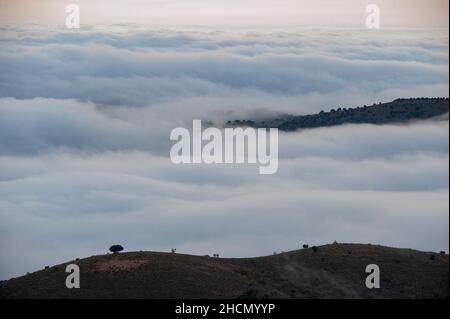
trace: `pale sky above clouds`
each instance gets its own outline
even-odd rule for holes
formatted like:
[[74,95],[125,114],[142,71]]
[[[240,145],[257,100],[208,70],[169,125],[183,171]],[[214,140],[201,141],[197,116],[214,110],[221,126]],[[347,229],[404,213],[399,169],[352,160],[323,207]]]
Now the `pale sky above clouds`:
[[37,1],[17,0],[0,0],[0,21],[4,23],[30,23],[63,24],[65,17],[65,6],[70,3],[77,3],[81,9],[81,22],[87,24],[132,23],[155,25],[258,25],[296,25],[342,27],[348,26],[357,27],[363,27],[366,15],[365,10],[366,5],[372,3],[378,4],[381,9],[381,26],[402,27],[448,27],[449,22],[448,13],[449,2],[445,0],[345,0],[336,1],[332,0],[186,0],[135,0],[121,1],[99,0],[41,0]]

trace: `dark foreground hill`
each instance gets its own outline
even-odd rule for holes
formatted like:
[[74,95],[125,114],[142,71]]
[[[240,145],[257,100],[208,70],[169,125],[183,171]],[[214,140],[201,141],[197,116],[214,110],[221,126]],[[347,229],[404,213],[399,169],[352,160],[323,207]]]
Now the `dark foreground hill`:
[[[449,298],[449,278],[448,255],[371,245],[351,244],[332,244],[318,247],[317,252],[310,248],[257,258],[230,259],[155,252],[134,252],[96,256],[70,262],[45,269],[22,277],[0,283],[0,297],[5,298],[212,298],[264,297],[273,298]],[[65,284],[65,265],[75,263],[80,267],[81,289],[66,289]],[[368,264],[376,264],[380,267],[381,277],[381,288],[369,290],[365,285],[365,269]]]
[[415,98],[413,99],[398,99],[388,103],[373,104],[372,106],[366,106],[354,108],[341,108],[333,109],[328,112],[321,111],[319,114],[297,116],[289,115],[285,115],[281,117],[263,121],[243,120],[227,121],[226,126],[243,126],[267,128],[277,128],[282,131],[294,131],[299,129],[323,127],[339,125],[348,123],[357,124],[367,123],[368,124],[376,124],[399,123],[414,120],[422,120],[443,115],[449,112],[449,98]]

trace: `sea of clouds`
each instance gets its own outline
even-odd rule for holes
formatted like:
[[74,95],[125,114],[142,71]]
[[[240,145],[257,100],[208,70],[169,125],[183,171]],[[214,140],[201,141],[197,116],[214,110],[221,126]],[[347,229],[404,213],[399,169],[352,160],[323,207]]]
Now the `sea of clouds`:
[[221,125],[228,120],[267,117],[283,113],[306,114],[338,107],[354,107],[404,97],[449,96],[448,30],[391,30],[264,28],[145,28],[141,26],[121,25],[66,30],[48,27],[3,25],[0,29],[0,278],[5,279],[39,269],[46,265],[105,252],[111,244],[122,244],[126,250],[169,250],[200,255],[218,253],[225,257],[257,256],[283,250],[297,249],[303,243],[322,244],[334,241],[372,243],[428,250],[448,250],[449,194],[449,129],[448,118],[397,125],[348,125],[280,134],[279,169],[276,175],[259,175],[257,165],[173,165],[169,157],[169,131],[178,126],[190,127],[194,118]]

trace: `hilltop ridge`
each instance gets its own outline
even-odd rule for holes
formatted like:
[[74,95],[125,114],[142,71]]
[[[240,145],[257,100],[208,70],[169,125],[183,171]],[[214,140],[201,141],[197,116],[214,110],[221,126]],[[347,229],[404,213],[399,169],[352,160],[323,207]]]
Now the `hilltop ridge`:
[[277,128],[282,131],[294,131],[298,129],[303,129],[332,126],[344,124],[360,124],[364,123],[371,124],[383,124],[399,122],[405,122],[413,120],[423,120],[443,115],[449,112],[449,98],[415,98],[405,99],[401,98],[387,103],[381,103],[354,108],[350,108],[340,107],[327,112],[323,111],[317,114],[296,116],[292,115],[286,115],[271,119],[262,121],[247,120],[239,120],[229,121],[225,124],[232,127],[241,126],[268,128]]
[[[448,255],[407,249],[392,248],[367,244],[335,244],[292,251],[269,256],[253,258],[217,258],[170,253],[152,252],[131,252],[94,256],[58,265],[0,283],[0,297],[5,298],[449,298],[449,278]],[[65,284],[65,266],[72,263],[80,266],[81,289],[66,289]],[[381,289],[368,289],[365,285],[365,269],[368,264],[376,264],[380,267]]]

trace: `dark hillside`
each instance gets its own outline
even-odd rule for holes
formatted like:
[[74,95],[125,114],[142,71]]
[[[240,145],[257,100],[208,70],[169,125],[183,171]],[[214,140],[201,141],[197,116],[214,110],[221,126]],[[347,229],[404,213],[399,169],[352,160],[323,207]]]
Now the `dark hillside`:
[[339,125],[348,123],[359,124],[365,123],[370,124],[383,124],[416,120],[422,120],[438,116],[443,115],[449,112],[449,98],[419,98],[417,99],[398,99],[392,102],[375,104],[371,106],[366,106],[354,108],[341,108],[333,109],[327,113],[323,111],[317,114],[297,116],[287,115],[282,117],[260,122],[249,120],[240,120],[230,121],[225,124],[228,126],[243,126],[267,128],[277,128],[282,131],[294,131],[298,129],[313,128]]
[[[372,245],[350,244],[333,244],[318,247],[316,252],[311,248],[283,253],[271,256],[255,258],[230,259],[155,252],[134,252],[96,256],[69,262],[79,265],[81,273],[81,289],[66,289],[65,284],[65,264],[59,265],[35,272],[22,277],[9,280],[0,284],[0,297],[6,298],[207,298],[269,297],[274,298],[449,298],[449,278],[448,255]],[[369,290],[365,285],[365,267],[371,263],[378,264],[381,272],[381,288]]]

